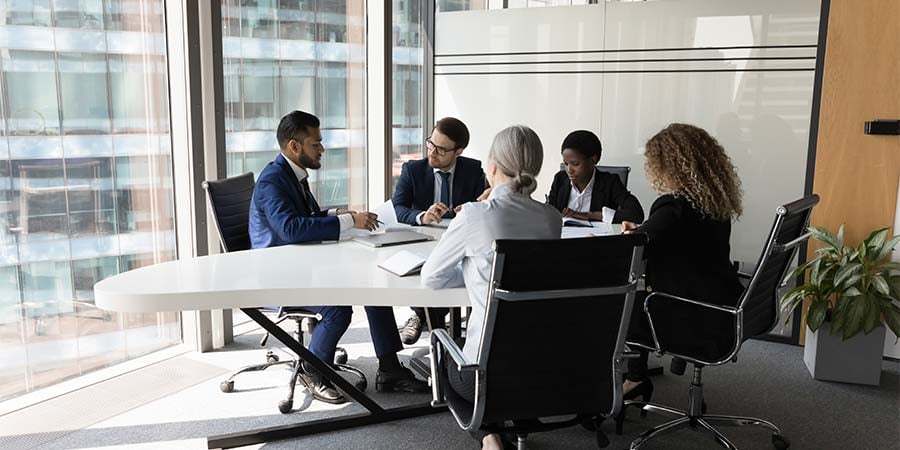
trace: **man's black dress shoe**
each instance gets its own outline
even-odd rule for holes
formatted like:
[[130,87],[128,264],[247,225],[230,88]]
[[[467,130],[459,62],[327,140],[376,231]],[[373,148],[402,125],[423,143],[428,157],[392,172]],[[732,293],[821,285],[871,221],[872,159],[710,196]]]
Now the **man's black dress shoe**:
[[414,375],[408,368],[403,368],[396,372],[389,372],[378,370],[376,376],[376,392],[404,392],[417,393],[428,392],[429,388],[426,382],[418,379]]
[[314,369],[302,364],[299,375],[300,380],[307,388],[311,393],[315,399],[332,404],[342,404],[347,402],[346,398],[332,383]]

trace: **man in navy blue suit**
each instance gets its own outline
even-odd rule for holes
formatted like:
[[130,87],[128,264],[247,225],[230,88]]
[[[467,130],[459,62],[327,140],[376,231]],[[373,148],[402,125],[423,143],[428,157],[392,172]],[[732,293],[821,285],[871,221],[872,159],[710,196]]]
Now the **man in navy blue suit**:
[[[456,118],[446,117],[436,123],[430,136],[426,141],[427,157],[404,163],[392,199],[398,222],[414,225],[424,225],[441,222],[454,216],[464,203],[477,200],[487,187],[485,176],[480,161],[461,156],[469,141],[469,132],[465,124]],[[419,338],[426,319],[424,308],[414,308],[415,315],[411,316],[400,330],[401,341],[405,344],[415,343]],[[448,308],[429,308],[429,317],[433,327],[443,327]]]
[[[259,173],[251,204],[249,230],[252,248],[261,248],[327,240],[339,240],[340,232],[353,228],[372,230],[377,226],[375,213],[336,209],[322,211],[311,191],[308,182],[308,170],[320,169],[323,150],[319,119],[305,112],[294,111],[281,118],[276,137],[282,152]],[[425,392],[428,388],[424,382],[415,378],[411,371],[400,364],[396,354],[402,347],[392,310],[388,307],[365,307],[379,365],[376,378],[376,391]],[[352,313],[351,306],[305,306],[302,308],[323,316],[311,336],[309,350],[323,361],[329,364],[333,362],[337,343],[349,326]],[[347,400],[327,379],[319,374],[310,366],[304,364],[301,377],[315,398],[330,403],[343,403]]]

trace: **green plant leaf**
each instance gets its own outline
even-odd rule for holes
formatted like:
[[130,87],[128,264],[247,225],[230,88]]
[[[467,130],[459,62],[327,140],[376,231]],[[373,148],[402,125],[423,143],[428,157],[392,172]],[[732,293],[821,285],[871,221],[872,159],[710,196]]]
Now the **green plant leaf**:
[[871,297],[863,297],[867,299],[866,304],[865,316],[863,326],[863,332],[867,335],[873,331],[880,323],[881,313],[881,309]]
[[860,263],[853,262],[839,268],[836,272],[834,276],[834,286],[836,287],[841,286],[844,281],[863,267]]
[[828,306],[827,302],[821,301],[816,301],[810,304],[807,316],[807,325],[813,332],[817,331],[826,317]]
[[818,285],[820,284],[819,274],[823,259],[818,259],[814,261],[811,267],[810,275],[809,279],[811,284]]
[[896,247],[900,242],[900,235],[894,236],[883,244],[877,254],[876,259],[879,260],[889,255]]
[[859,258],[864,260],[866,258],[867,252],[867,246],[865,242],[861,242],[857,248]]
[[876,291],[886,296],[890,296],[890,289],[888,284],[885,280],[881,275],[876,275],[871,278],[871,284],[875,287]]
[[835,335],[844,328],[844,324],[847,319],[847,315],[843,311],[847,309],[847,304],[853,300],[846,297],[838,297],[837,301],[831,309],[831,334]]
[[886,262],[882,264],[878,267],[879,270],[884,272],[899,271],[900,271],[900,262],[896,262],[890,261],[891,262]]
[[834,249],[838,249],[842,247],[838,242],[837,238],[826,229],[812,226],[808,228],[808,229],[812,236],[814,238],[828,245]]
[[888,232],[889,228],[883,228],[872,232],[864,241],[869,248],[876,252],[878,252],[884,242]]
[[848,303],[845,312],[845,323],[842,329],[842,337],[844,341],[858,334],[863,328],[863,326],[867,312],[867,307],[868,303],[865,296],[859,296]]
[[852,286],[844,291],[843,291],[842,295],[845,297],[853,297],[862,295],[862,293],[856,286]]
[[836,240],[840,247],[843,247],[844,239],[844,224],[841,224],[836,235]]

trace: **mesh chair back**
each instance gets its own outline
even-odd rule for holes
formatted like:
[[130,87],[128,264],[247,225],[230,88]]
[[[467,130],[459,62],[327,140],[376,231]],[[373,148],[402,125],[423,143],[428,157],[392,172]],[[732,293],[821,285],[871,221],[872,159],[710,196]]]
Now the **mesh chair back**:
[[213,218],[218,231],[220,242],[225,252],[247,250],[251,248],[249,233],[249,211],[255,185],[252,171],[242,175],[215,181],[204,181],[202,186],[206,191],[208,201],[213,213]]
[[497,240],[495,246],[494,273],[479,361],[485,362],[485,412],[482,423],[570,414],[608,415],[620,399],[614,399],[614,355],[622,350],[635,290],[635,277],[640,276],[641,252],[646,240],[645,235],[622,235],[568,240]]
[[765,247],[749,284],[739,304],[743,311],[740,331],[743,340],[766,333],[772,330],[779,320],[779,301],[778,290],[794,259],[798,250],[808,237],[807,230],[812,209],[819,201],[819,197],[815,194],[777,208],[775,220]]
[[602,172],[606,172],[611,173],[617,175],[620,179],[623,185],[627,188],[628,184],[628,179],[630,171],[631,170],[629,166],[602,166],[598,165],[597,168]]
[[[603,172],[611,173],[617,175],[620,179],[623,185],[627,188],[628,184],[628,179],[630,171],[631,170],[629,166],[607,166],[597,165],[596,168]],[[565,170],[565,164],[560,162],[560,170]]]

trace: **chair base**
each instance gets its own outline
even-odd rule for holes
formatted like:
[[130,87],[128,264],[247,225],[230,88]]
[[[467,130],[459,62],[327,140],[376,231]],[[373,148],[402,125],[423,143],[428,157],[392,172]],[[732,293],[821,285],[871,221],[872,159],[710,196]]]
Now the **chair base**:
[[645,411],[677,417],[675,419],[645,431],[633,440],[629,448],[633,450],[639,449],[651,439],[686,428],[708,433],[724,448],[731,450],[737,450],[736,446],[724,435],[713,426],[713,424],[724,426],[756,426],[766,428],[772,432],[772,442],[774,447],[779,450],[788,449],[790,445],[789,441],[783,437],[779,428],[771,422],[758,418],[738,416],[703,414],[693,416],[685,411],[657,404],[638,401],[627,401],[625,406],[640,406]]
[[789,441],[783,437],[779,428],[769,421],[751,417],[706,414],[704,406],[702,376],[702,365],[694,364],[693,377],[690,387],[688,408],[686,411],[645,401],[629,400],[624,402],[624,407],[633,406],[638,406],[642,408],[642,413],[647,412],[659,413],[676,417],[672,421],[659,425],[640,434],[630,445],[631,450],[638,450],[651,439],[688,427],[694,430],[709,433],[720,446],[730,450],[738,450],[735,445],[713,426],[713,423],[725,426],[756,426],[766,428],[772,432],[772,443],[776,449],[783,450],[790,447]]

